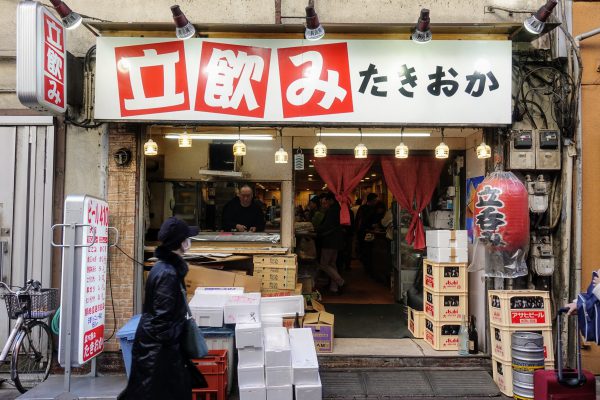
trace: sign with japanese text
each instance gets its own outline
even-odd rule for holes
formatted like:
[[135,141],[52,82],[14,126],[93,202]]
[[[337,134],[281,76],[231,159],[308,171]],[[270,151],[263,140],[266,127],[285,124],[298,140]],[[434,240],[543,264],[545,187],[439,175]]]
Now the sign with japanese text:
[[35,110],[57,114],[65,113],[67,103],[66,94],[67,83],[66,68],[66,33],[61,21],[45,7],[36,2],[20,2],[17,11],[17,91],[18,97],[22,104]]
[[236,121],[290,124],[307,123],[393,124],[502,125],[511,123],[512,49],[510,41],[435,41],[420,45],[411,41],[377,40],[320,41],[306,45],[306,41],[287,39],[191,39],[186,41],[155,38],[121,38],[99,37],[97,43],[95,118],[105,120],[190,121]]

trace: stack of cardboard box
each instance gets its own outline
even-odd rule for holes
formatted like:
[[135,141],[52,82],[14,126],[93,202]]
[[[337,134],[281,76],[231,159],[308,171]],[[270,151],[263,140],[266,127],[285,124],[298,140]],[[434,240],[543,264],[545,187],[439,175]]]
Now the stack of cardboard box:
[[423,323],[423,336],[426,342],[430,344],[435,350],[458,350],[459,342],[459,334],[462,318],[468,318],[468,307],[467,252],[467,231],[459,231],[437,230],[427,232],[426,237],[427,241],[428,255],[432,254],[433,260],[429,258],[424,260],[423,271],[423,309],[424,316]]
[[546,369],[553,369],[554,361],[554,343],[552,339],[552,323],[550,307],[549,293],[545,291],[527,290],[490,290],[488,294],[492,356],[493,377],[501,392],[508,396],[513,396],[512,367],[512,333],[520,331],[539,333],[543,336],[545,363]]
[[254,273],[253,275],[261,279],[261,291],[266,294],[273,293],[289,292],[286,294],[295,294],[298,290],[300,295],[303,288],[297,286],[297,256],[294,254],[291,255],[265,256],[253,256],[254,268]]

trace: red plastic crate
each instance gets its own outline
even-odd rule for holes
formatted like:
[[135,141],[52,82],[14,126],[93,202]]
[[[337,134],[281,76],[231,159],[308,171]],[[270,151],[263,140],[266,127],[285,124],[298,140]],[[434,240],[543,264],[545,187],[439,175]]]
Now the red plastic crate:
[[192,361],[196,367],[203,375],[208,383],[208,387],[204,389],[193,389],[193,400],[206,400],[210,399],[225,400],[227,391],[227,375],[228,369],[227,354],[227,350],[209,350],[209,354],[205,357],[201,359],[193,359]]

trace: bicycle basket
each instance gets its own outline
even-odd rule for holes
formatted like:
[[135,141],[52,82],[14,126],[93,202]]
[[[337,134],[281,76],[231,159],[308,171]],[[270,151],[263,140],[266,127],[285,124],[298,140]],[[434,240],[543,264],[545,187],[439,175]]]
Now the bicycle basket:
[[42,289],[40,291],[20,294],[7,294],[3,296],[6,304],[8,315],[10,319],[17,319],[21,314],[26,319],[42,319],[48,317],[57,309],[59,301],[58,294],[58,289],[54,288]]

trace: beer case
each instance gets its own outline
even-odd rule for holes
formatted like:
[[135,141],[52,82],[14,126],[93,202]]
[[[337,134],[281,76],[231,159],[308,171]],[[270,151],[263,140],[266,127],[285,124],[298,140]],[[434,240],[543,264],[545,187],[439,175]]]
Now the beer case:
[[460,322],[463,316],[467,315],[468,309],[468,297],[466,293],[453,293],[437,294],[426,289],[424,291],[424,314],[435,322]]
[[407,306],[408,320],[408,328],[412,335],[416,338],[423,338],[424,334],[423,332],[424,318],[424,311],[418,311]]
[[467,271],[467,263],[437,263],[425,258],[423,268],[423,282],[424,288],[435,293],[466,293],[468,290]]
[[457,351],[459,346],[459,334],[461,323],[459,322],[435,322],[431,319],[425,316],[424,321],[424,326],[423,330],[424,334],[424,340],[432,346],[435,350],[448,351]]
[[545,291],[529,290],[489,290],[488,295],[490,322],[498,326],[506,328],[534,328],[547,327],[551,326],[551,315],[550,308],[549,293]]
[[496,325],[492,323],[490,326],[492,356],[497,359],[506,362],[510,362],[512,358],[511,355],[512,333],[520,331],[532,332],[541,334],[543,336],[544,348],[544,358],[547,363],[554,363],[554,348],[552,338],[552,331],[551,327],[533,328],[507,328]]

